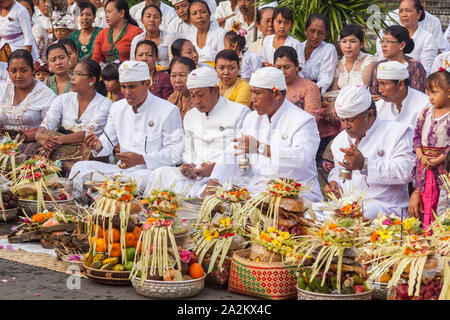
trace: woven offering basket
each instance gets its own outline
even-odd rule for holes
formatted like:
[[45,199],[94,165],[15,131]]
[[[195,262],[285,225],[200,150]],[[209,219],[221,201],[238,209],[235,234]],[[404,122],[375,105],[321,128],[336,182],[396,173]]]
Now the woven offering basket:
[[118,271],[106,270],[94,269],[87,266],[83,263],[83,272],[86,276],[92,280],[102,284],[121,285],[131,285],[131,280],[129,279],[130,275],[130,271]]
[[12,232],[8,235],[8,242],[11,243],[35,242],[41,241],[42,237],[42,232],[39,230],[30,230],[19,234],[22,229],[19,229]]
[[298,300],[342,300],[340,301],[347,300],[371,300],[372,298],[373,289],[363,293],[355,294],[331,294],[317,293],[304,290],[300,289],[296,284],[296,288],[298,292]]
[[228,288],[230,292],[272,300],[282,300],[295,298],[297,294],[295,273],[303,271],[296,265],[286,265],[281,262],[255,262],[247,260],[250,254],[250,249],[237,250],[233,255],[233,259],[231,264]]
[[369,280],[369,284],[373,289],[373,291],[372,296],[374,300],[387,300],[389,291],[387,283],[375,282],[370,282]]
[[11,209],[4,210],[6,211],[4,213],[1,209],[0,212],[0,223],[3,222],[7,222],[15,219],[18,215],[18,207]]
[[[59,209],[66,213],[70,212],[71,210],[76,208],[75,200],[71,199],[67,199],[69,200],[49,201],[45,201],[46,209],[49,211],[55,211]],[[19,207],[24,209],[27,214],[29,215],[33,215],[37,213],[38,211],[37,204],[37,200],[29,200],[19,199]]]
[[206,274],[201,278],[189,280],[177,281],[145,280],[142,286],[140,284],[141,278],[136,278],[132,280],[132,284],[138,294],[148,297],[152,298],[163,299],[175,299],[191,297],[199,294],[204,287]]

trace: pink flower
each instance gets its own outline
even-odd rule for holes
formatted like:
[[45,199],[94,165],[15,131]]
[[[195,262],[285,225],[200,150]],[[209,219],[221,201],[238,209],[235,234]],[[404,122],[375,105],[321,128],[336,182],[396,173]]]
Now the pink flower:
[[381,223],[384,225],[392,225],[392,221],[390,219],[386,219]]
[[190,257],[191,255],[190,251],[186,250],[181,250],[179,253],[180,258],[182,262],[187,263],[191,262],[190,261]]

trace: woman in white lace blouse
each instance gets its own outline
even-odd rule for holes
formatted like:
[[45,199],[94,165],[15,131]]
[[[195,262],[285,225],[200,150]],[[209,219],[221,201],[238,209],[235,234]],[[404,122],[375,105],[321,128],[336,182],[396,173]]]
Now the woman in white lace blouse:
[[349,84],[363,83],[366,87],[370,86],[375,57],[363,52],[362,50],[364,46],[364,33],[360,26],[355,24],[345,25],[340,34],[339,46],[343,54],[342,59],[338,62],[333,82],[331,86],[331,90],[338,90]]

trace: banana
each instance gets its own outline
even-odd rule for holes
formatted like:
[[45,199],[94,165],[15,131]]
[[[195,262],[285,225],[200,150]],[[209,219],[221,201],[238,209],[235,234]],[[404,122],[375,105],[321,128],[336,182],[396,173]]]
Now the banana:
[[112,270],[115,271],[124,271],[124,269],[125,269],[123,265],[119,264],[118,264],[114,265],[114,266]]
[[98,269],[102,266],[102,262],[100,261],[94,261],[91,265],[90,267],[94,269]]
[[101,270],[113,270],[114,264],[108,263],[103,265],[102,265],[100,269]]
[[115,265],[119,263],[119,258],[117,257],[112,257],[114,258],[110,258],[104,259],[102,264],[104,265],[109,264]]
[[90,253],[86,255],[84,263],[85,263],[85,265],[89,267],[93,262],[93,257],[92,253]]
[[93,262],[98,261],[102,262],[103,261],[104,261],[106,257],[105,256],[104,254],[98,254],[93,258]]

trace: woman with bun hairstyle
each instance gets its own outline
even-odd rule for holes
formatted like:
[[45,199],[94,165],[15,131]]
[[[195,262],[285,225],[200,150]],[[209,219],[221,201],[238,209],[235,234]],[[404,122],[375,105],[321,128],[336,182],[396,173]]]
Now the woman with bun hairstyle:
[[414,41],[410,38],[408,30],[402,26],[391,26],[385,29],[381,42],[381,48],[385,59],[375,62],[372,75],[371,88],[372,97],[375,101],[379,100],[378,84],[377,77],[377,68],[380,63],[391,61],[397,61],[401,63],[408,63],[408,68],[410,83],[410,87],[419,91],[425,92],[425,87],[426,71],[422,64],[414,58],[407,56],[414,48]]

